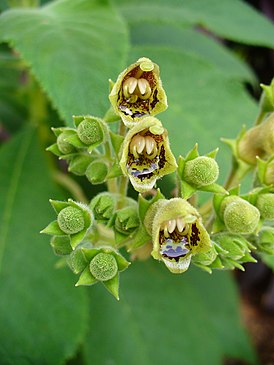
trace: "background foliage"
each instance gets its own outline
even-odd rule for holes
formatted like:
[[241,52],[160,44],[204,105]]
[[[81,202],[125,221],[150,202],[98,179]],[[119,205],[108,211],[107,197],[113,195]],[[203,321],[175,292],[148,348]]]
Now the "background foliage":
[[[56,269],[57,260],[53,256],[47,239],[38,233],[53,216],[47,199],[63,199],[70,195],[82,193],[83,188],[90,199],[97,192],[80,179],[71,180],[63,172],[65,168],[43,151],[51,141],[50,126],[71,125],[73,114],[90,114],[102,117],[108,108],[108,78],[115,79],[125,66],[144,55],[160,65],[162,79],[168,96],[169,108],[160,118],[169,131],[172,149],[176,155],[183,154],[198,141],[202,154],[220,145],[219,137],[234,137],[243,124],[251,125],[257,113],[257,106],[245,87],[247,83],[256,90],[258,83],[252,70],[238,54],[226,46],[228,40],[236,44],[274,48],[274,27],[269,21],[244,2],[237,0],[136,1],[62,0],[43,2],[42,7],[31,7],[36,1],[1,1],[0,30],[0,123],[2,144],[0,151],[0,362],[4,365],[31,364],[144,364],[221,364],[225,357],[245,359],[251,364],[256,364],[256,356],[240,320],[239,302],[231,273],[215,271],[212,276],[194,269],[181,276],[172,275],[156,262],[136,262],[121,276],[121,299],[119,304],[99,288],[74,288],[74,279],[65,268]],[[224,146],[217,157],[223,172],[230,164],[228,151]]]

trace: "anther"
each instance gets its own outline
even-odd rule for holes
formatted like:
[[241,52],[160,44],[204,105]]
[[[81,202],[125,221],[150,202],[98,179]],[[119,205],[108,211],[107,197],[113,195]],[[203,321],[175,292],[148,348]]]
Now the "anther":
[[154,139],[150,136],[146,136],[145,138],[145,142],[147,154],[151,154],[155,148],[155,144],[156,144]]
[[176,220],[174,219],[172,220],[170,220],[167,222],[168,232],[171,233],[175,230],[176,226]]
[[130,145],[130,149],[131,153],[132,153],[136,152],[140,154],[144,149],[146,145],[146,142],[144,137],[140,135],[136,134],[132,139]]
[[184,230],[185,226],[185,225],[182,218],[177,218],[176,220],[178,231],[181,232]]

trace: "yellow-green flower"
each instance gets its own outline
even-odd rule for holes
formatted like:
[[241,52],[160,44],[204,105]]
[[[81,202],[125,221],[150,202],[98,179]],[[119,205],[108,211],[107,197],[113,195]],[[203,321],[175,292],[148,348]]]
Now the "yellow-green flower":
[[160,74],[158,65],[154,63],[148,58],[140,58],[137,62],[131,65],[120,74],[110,93],[109,98],[114,110],[122,119],[126,126],[130,128],[141,120],[144,116],[155,115],[163,111],[167,108],[167,99],[159,74]]
[[211,243],[209,235],[204,227],[200,216],[197,210],[185,200],[180,198],[176,198],[169,200],[162,199],[153,204],[147,213],[145,220],[145,225],[148,231],[152,235],[153,247],[152,255],[155,259],[163,261],[169,270],[173,273],[181,273],[186,271],[190,264],[192,255],[200,253],[207,252],[211,247]]
[[121,147],[121,154],[120,165],[123,173],[128,176],[135,190],[142,192],[149,190],[153,187],[157,179],[176,170],[177,166],[176,161],[170,149],[167,133],[167,130],[163,128],[161,122],[157,119],[153,117],[148,117],[143,119],[143,121],[131,129],[126,136],[123,144]]

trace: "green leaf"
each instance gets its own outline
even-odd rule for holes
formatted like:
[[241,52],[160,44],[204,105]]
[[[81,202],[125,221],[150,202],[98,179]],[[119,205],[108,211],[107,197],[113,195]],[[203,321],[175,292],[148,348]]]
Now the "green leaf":
[[245,2],[238,0],[224,0],[220,1],[212,0],[194,0],[186,0],[182,2],[175,0],[170,0],[168,3],[164,0],[116,0],[116,2],[128,22],[133,23],[138,23],[141,21],[158,21],[175,24],[186,25],[198,25],[223,37],[229,39],[244,43],[255,45],[262,45],[273,48],[274,44],[273,36],[274,28],[270,21]]
[[124,23],[115,10],[107,1],[91,0],[59,0],[51,3],[39,9],[11,9],[0,15],[0,39],[11,43],[21,56],[30,66],[32,71],[48,94],[54,105],[58,110],[68,125],[72,125],[72,114],[88,114],[92,111],[93,115],[103,115],[108,107],[108,81],[110,77],[115,78],[124,66],[127,47],[127,32]]
[[[163,266],[155,262],[135,263],[130,269],[120,275],[120,302],[118,303],[97,286],[90,294],[91,321],[93,325],[89,332],[84,345],[84,351],[87,365],[100,365],[108,363],[123,365],[147,365],[156,364],[160,365],[173,364],[187,365],[192,364],[206,365],[210,364],[222,365],[224,356],[244,359],[251,364],[255,363],[254,355],[245,333],[240,323],[240,316],[237,310],[238,303],[235,288],[229,274],[223,272],[210,275],[197,270],[192,270],[182,275],[171,275]],[[101,328],[105,331],[97,331],[93,328]]]
[[228,76],[243,81],[255,82],[255,76],[252,70],[238,56],[227,48],[220,42],[198,30],[187,27],[181,27],[176,24],[171,24],[140,23],[131,25],[130,32],[133,45],[152,45],[150,46],[161,45],[176,48],[194,56],[196,55],[214,66]]
[[[168,98],[169,107],[167,111],[159,115],[164,127],[168,129],[170,142],[175,155],[185,155],[198,141],[200,154],[220,146],[220,137],[224,136],[228,137],[236,135],[242,124],[248,120],[251,122],[257,114],[257,107],[240,83],[227,77],[213,66],[198,58],[176,49],[150,46],[152,47],[133,47],[129,63],[145,55],[161,66],[161,76]],[[230,165],[230,153],[227,149],[223,149],[218,152],[217,160],[222,168],[220,174],[223,178]]]
[[56,262],[49,243],[49,237],[39,234],[40,228],[53,218],[53,212],[48,202],[50,196],[60,197],[59,192],[51,182],[47,173],[47,166],[37,142],[36,134],[32,129],[28,129],[3,146],[0,151],[0,249],[0,357],[3,364],[21,365],[25,363],[52,365],[63,362],[74,354],[83,337],[86,326],[87,316],[87,303],[84,291],[74,289],[72,275],[66,270],[57,270],[53,267]]

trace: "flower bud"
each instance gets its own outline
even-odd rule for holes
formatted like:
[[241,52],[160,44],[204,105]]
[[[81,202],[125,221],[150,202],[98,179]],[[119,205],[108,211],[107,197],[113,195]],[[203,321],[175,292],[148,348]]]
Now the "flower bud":
[[88,264],[82,273],[76,285],[76,286],[83,285],[92,285],[98,282],[102,282],[106,289],[119,300],[119,294],[118,296],[119,286],[119,272],[123,271],[128,267],[130,263],[121,255],[115,250],[111,247],[101,247],[99,248],[82,248],[81,250]]
[[70,243],[70,240],[68,236],[53,236],[50,242],[50,244],[52,247],[55,254],[59,256],[65,256],[70,254],[72,250]]
[[93,145],[91,146],[96,146],[103,142],[104,136],[103,130],[102,127],[102,121],[98,118],[86,116],[85,119],[80,122],[77,127],[77,133],[79,138],[81,142],[88,146]]
[[256,157],[266,158],[274,154],[274,113],[272,113],[263,123],[250,129],[245,133],[243,135],[238,142],[237,148],[237,152],[240,159],[247,163],[252,165],[256,165]]
[[[209,235],[203,225],[198,211],[185,200],[180,198],[175,198],[170,200],[163,199],[156,202],[158,208],[156,212],[152,205],[147,212],[145,219],[145,225],[148,226],[148,220],[152,222],[152,234],[153,248],[152,255],[155,259],[162,260],[170,271],[174,273],[180,273],[184,272],[188,269],[192,255],[208,251],[211,247],[211,243]],[[152,219],[152,210],[155,214]]]
[[260,230],[259,235],[257,242],[257,246],[259,251],[270,255],[274,255],[274,227],[266,226]]
[[214,183],[218,179],[219,173],[219,168],[217,162],[212,158],[204,156],[200,156],[192,160],[187,161],[184,168],[183,175],[183,179],[189,183],[198,186],[206,186]]
[[60,211],[60,212],[57,217],[57,221],[61,230],[66,234],[68,234],[68,235],[77,233],[84,229],[84,225],[85,223],[83,214],[80,209],[73,207],[69,206]]
[[57,145],[62,154],[66,155],[74,152],[75,150],[74,146],[70,144],[70,143],[66,141],[66,137],[67,139],[71,134],[67,131],[65,131],[58,135],[57,140]]
[[106,281],[111,279],[117,274],[118,270],[118,266],[114,256],[110,254],[104,253],[103,252],[98,254],[91,260],[90,265],[90,270],[92,275],[99,281]]
[[166,95],[161,82],[159,74],[159,67],[148,58],[140,58],[137,62],[131,65],[119,75],[117,80],[112,89],[109,98],[115,112],[120,116],[127,127],[131,127],[140,121],[146,115],[155,115],[163,111],[167,108],[167,102]]
[[142,192],[149,190],[153,187],[157,179],[176,170],[177,166],[176,161],[170,149],[166,130],[162,126],[160,121],[153,117],[143,118],[143,121],[131,129],[126,136],[121,148],[121,154],[120,165],[123,173],[128,176],[135,190]]
[[97,161],[93,161],[88,167],[86,171],[86,176],[91,183],[95,185],[98,184],[102,184],[106,179],[106,177],[108,173],[108,168],[107,164],[103,161],[95,160]]
[[117,199],[116,195],[112,194],[108,192],[104,192],[97,195],[92,199],[90,203],[90,207],[92,210],[94,214],[95,219],[100,223],[107,223],[112,216],[113,215],[116,204]]
[[227,233],[219,233],[214,235],[214,240],[223,250],[221,254],[221,256],[225,256],[227,258],[241,262],[241,259],[245,257],[246,253],[248,253],[251,251],[250,248],[254,248],[244,237],[239,234]]
[[131,207],[126,207],[117,211],[116,215],[115,224],[115,229],[119,232],[123,234],[128,235],[135,231],[138,227],[139,227],[140,223],[137,210],[135,206],[129,206]]
[[274,218],[274,193],[267,193],[263,194],[259,194],[257,199],[256,206],[259,210],[262,218],[268,220],[273,220]]
[[227,229],[232,233],[237,233],[248,234],[252,233],[257,229],[259,222],[260,217],[260,213],[258,209],[245,200],[235,196],[231,196],[224,199],[221,206],[221,214],[223,211],[223,219]]
[[68,171],[71,172],[76,175],[80,176],[84,176],[86,172],[88,165],[92,162],[93,158],[90,155],[86,154],[79,154],[72,158],[72,159],[69,164]]
[[93,216],[91,211],[86,205],[82,203],[75,202],[69,198],[68,202],[49,200],[54,209],[57,214],[57,220],[52,222],[43,230],[40,232],[56,236],[61,236],[68,235],[70,240],[70,244],[73,250],[79,245],[89,230],[93,222]]

